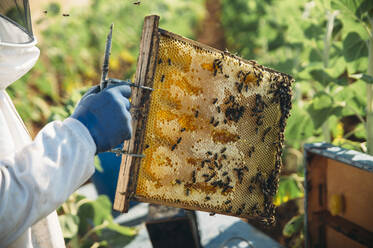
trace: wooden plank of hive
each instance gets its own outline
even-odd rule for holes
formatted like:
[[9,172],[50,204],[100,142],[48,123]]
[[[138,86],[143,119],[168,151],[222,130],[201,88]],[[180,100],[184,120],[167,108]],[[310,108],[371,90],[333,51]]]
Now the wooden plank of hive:
[[306,238],[306,247],[370,247],[373,242],[373,216],[371,212],[373,188],[373,159],[368,155],[326,144],[315,143],[305,145],[305,163],[306,175],[305,186]]
[[[135,84],[152,87],[154,74],[155,70],[158,50],[159,38],[158,30],[159,16],[154,15],[145,17],[140,47],[136,73],[135,76]],[[141,160],[141,158],[133,157],[127,155],[123,155],[119,174],[114,205],[114,209],[121,212],[127,212],[129,207],[129,203],[136,187],[136,180]],[[139,88],[133,88],[131,97],[133,100],[132,105],[134,110],[132,126],[133,127],[132,136],[134,138],[124,142],[124,150],[137,154],[143,150],[141,146],[145,131],[146,118],[149,108],[149,100],[150,102],[149,91],[145,91]]]

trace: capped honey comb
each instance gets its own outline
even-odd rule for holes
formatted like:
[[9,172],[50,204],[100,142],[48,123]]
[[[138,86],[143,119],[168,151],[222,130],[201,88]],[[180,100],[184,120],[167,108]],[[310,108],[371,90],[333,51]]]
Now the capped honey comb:
[[[132,149],[146,157],[129,160],[124,156],[122,167],[127,167],[127,173],[131,174],[123,186],[124,180],[118,183],[116,209],[125,210],[120,202],[132,199],[190,209],[194,209],[249,218],[272,220],[274,211],[272,200],[277,190],[279,173],[281,166],[281,155],[284,129],[291,106],[291,84],[293,80],[290,76],[264,67],[253,61],[244,60],[227,52],[220,51],[161,29],[154,25],[149,52],[150,59],[145,60],[149,72],[141,84],[152,87],[155,91],[137,96],[141,112],[135,115],[136,129]],[[125,169],[121,168],[121,173],[125,173]]]

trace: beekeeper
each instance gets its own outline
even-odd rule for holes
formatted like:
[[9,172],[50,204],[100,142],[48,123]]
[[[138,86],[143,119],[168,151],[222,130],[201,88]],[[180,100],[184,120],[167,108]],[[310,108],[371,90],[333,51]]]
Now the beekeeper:
[[81,100],[72,116],[63,121],[56,121],[48,124],[37,134],[36,138],[32,140],[6,91],[7,87],[30,70],[38,59],[39,53],[32,30],[28,0],[0,0],[0,247],[65,247],[61,230],[55,209],[63,203],[68,197],[72,193],[94,173],[94,155],[99,152],[105,151],[118,145],[125,139],[130,138],[131,130],[131,117],[129,112],[130,104],[128,99],[131,91],[127,85],[110,85],[100,93],[97,87],[91,89]]

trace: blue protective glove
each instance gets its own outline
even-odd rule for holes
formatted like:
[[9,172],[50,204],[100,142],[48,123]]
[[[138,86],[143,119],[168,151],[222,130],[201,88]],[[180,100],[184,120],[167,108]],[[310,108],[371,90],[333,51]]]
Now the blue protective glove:
[[127,85],[117,83],[119,84],[109,84],[107,88],[100,92],[99,86],[92,87],[81,99],[71,117],[77,119],[87,127],[96,145],[96,153],[105,152],[115,147],[125,140],[131,138],[132,128],[131,124],[130,105],[129,98],[131,94],[131,88]]

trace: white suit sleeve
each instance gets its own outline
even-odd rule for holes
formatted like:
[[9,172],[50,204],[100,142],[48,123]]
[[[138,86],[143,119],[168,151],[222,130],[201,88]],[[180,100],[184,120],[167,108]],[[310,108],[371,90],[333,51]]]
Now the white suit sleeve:
[[37,221],[46,216],[59,206],[83,183],[94,173],[94,158],[96,146],[89,132],[83,124],[73,118],[69,118],[62,122],[57,121],[49,124],[40,131],[34,141],[10,157],[4,160],[0,160],[0,247],[5,247],[12,242],[28,228]]

